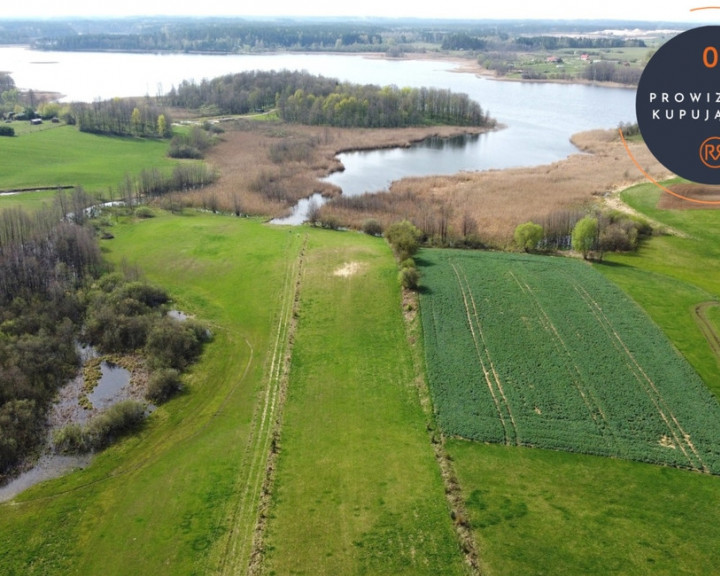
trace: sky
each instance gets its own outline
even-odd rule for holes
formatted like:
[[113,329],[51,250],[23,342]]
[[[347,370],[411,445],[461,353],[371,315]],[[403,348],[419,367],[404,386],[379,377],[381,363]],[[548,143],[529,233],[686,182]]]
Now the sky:
[[149,15],[234,16],[315,16],[400,17],[469,19],[561,19],[565,20],[592,19],[663,21],[713,25],[720,24],[720,9],[707,9],[691,12],[691,8],[708,6],[707,0],[660,2],[631,2],[627,0],[611,0],[576,2],[565,0],[523,0],[489,1],[485,0],[442,2],[422,0],[367,0],[346,2],[335,0],[274,0],[270,2],[251,2],[240,0],[203,0],[199,2],[184,2],[180,0],[123,0],[119,2],[89,2],[85,0],[34,0],[30,2],[4,2],[0,18],[38,18],[72,16],[126,16]]

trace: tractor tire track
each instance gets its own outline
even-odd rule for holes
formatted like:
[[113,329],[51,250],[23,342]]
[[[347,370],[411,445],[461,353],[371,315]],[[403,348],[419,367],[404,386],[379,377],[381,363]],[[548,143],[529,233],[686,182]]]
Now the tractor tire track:
[[575,361],[572,352],[538,299],[535,293],[527,282],[522,282],[511,270],[508,274],[514,279],[521,291],[531,302],[536,310],[538,320],[543,329],[548,333],[559,357],[565,359],[565,364],[574,387],[580,396],[590,416],[602,435],[611,434],[616,445],[617,441],[608,420],[600,400],[596,395],[593,387],[586,384],[579,367]]
[[576,284],[575,288],[585,301],[594,316],[608,336],[616,350],[627,359],[627,366],[654,406],[663,422],[664,422],[676,445],[687,459],[691,468],[698,471],[709,473],[709,469],[692,441],[690,434],[684,429],[661,393],[656,384],[645,371],[620,336],[600,306],[587,291],[584,287]]
[[468,280],[463,270],[462,277],[457,265],[450,263],[456,277],[462,296],[469,328],[471,333],[477,357],[484,376],[485,381],[492,398],[504,432],[505,444],[514,444],[519,445],[520,440],[516,423],[507,397],[504,392],[501,381],[490,356],[488,347],[482,329],[476,304],[474,300]]
[[269,495],[270,482],[281,421],[282,409],[285,396],[295,324],[293,318],[298,302],[301,276],[307,242],[306,235],[299,255],[287,268],[283,283],[281,308],[278,316],[269,364],[267,379],[260,401],[256,404],[251,426],[251,432],[247,441],[236,485],[240,494],[228,516],[230,520],[230,530],[216,572],[223,575],[248,574],[258,555],[258,549],[264,527],[264,519],[261,513],[263,496]]

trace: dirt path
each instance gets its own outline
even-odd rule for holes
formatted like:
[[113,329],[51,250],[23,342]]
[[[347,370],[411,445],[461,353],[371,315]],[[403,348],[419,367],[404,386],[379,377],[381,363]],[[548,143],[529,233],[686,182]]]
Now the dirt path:
[[708,309],[720,306],[720,302],[714,301],[708,301],[699,304],[694,307],[693,313],[696,321],[700,329],[707,341],[714,355],[720,362],[720,334],[717,332],[708,315]]
[[281,308],[278,318],[269,359],[267,382],[255,407],[251,427],[237,481],[236,498],[230,503],[227,514],[231,528],[228,534],[218,562],[218,573],[224,575],[260,573],[266,516],[270,499],[277,452],[277,443],[282,421],[282,413],[286,395],[293,339],[296,327],[295,314],[298,301],[307,237],[305,237],[298,256],[289,262],[284,279]]
[[653,229],[661,231],[674,236],[685,238],[689,237],[686,233],[680,230],[670,227],[639,212],[627,204],[621,199],[620,194],[627,186],[622,186],[615,189],[604,198],[604,204],[608,208],[622,212],[649,222]]

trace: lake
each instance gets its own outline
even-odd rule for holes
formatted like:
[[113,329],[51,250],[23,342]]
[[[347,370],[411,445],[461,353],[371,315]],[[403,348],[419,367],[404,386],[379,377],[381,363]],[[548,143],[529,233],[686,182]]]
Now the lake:
[[66,101],[86,101],[128,96],[154,96],[164,93],[185,79],[196,80],[249,70],[302,70],[355,83],[418,87],[427,86],[467,93],[506,128],[468,140],[463,145],[430,143],[407,150],[387,150],[344,154],[339,157],[347,170],[330,176],[329,181],[340,186],[346,195],[385,189],[392,180],[407,176],[455,173],[461,171],[539,165],[557,161],[577,151],[569,140],[573,133],[594,128],[615,128],[619,122],[635,122],[635,90],[575,84],[535,83],[500,81],[457,71],[457,63],[431,60],[387,60],[356,55],[321,54],[236,55],[146,54],[39,52],[15,46],[0,48],[0,70],[10,72],[18,88],[60,92]]

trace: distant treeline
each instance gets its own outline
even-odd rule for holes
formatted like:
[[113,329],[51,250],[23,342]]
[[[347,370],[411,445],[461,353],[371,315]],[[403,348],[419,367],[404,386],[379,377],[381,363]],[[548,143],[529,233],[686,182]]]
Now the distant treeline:
[[[385,52],[422,51],[434,49],[474,51],[497,50],[504,46],[515,50],[520,44],[548,49],[560,48],[578,42],[572,47],[587,48],[619,47],[620,39],[589,39],[586,35],[606,28],[617,27],[617,21],[474,20],[365,18],[361,19],[301,18],[285,18],[273,20],[224,17],[193,18],[185,17],[135,17],[113,19],[7,20],[0,24],[0,44],[30,44],[39,49],[85,51],[93,50],[132,51],[218,52],[229,53],[281,50],[314,51],[364,51]],[[626,22],[628,28],[652,29],[662,27],[662,23]]]
[[171,105],[195,109],[205,107],[215,107],[219,113],[242,114],[276,107],[281,118],[289,122],[340,126],[377,127],[396,127],[442,123],[458,125],[491,126],[494,122],[478,103],[473,101],[465,94],[454,93],[448,90],[387,87],[341,83],[337,80],[295,71],[265,72],[255,71],[224,76],[199,83],[185,82],[168,93],[168,101]]
[[387,50],[379,26],[356,23],[308,24],[304,25],[261,22],[239,22],[233,23],[215,22],[211,23],[188,23],[125,34],[108,33],[78,34],[63,36],[36,42],[36,46],[40,48],[67,51],[150,51],[211,52],[231,53],[283,48],[307,51],[319,50],[382,51]]
[[535,50],[539,49],[550,50],[555,50],[567,48],[574,49],[599,49],[633,47],[646,47],[645,42],[641,39],[627,39],[611,37],[596,37],[590,38],[586,37],[552,36],[541,35],[537,36],[521,36],[516,38],[515,42],[520,46]]

